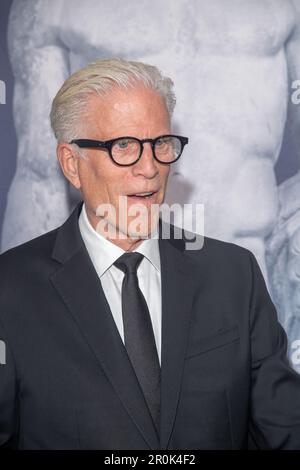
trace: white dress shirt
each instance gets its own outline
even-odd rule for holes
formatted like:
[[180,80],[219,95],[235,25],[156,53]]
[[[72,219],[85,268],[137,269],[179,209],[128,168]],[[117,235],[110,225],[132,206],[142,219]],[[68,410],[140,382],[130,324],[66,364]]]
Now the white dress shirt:
[[[125,274],[113,264],[125,251],[121,248],[111,242],[95,230],[89,221],[84,203],[79,218],[79,226],[80,232],[90,257],[100,280],[105,295],[110,307],[115,322],[121,337],[124,343],[124,333],[122,311],[121,296],[122,282]],[[134,251],[145,255],[137,269],[138,283],[147,303],[152,323],[159,360],[161,364],[161,275],[160,258],[158,240],[158,226],[153,233],[151,238],[144,240]]]

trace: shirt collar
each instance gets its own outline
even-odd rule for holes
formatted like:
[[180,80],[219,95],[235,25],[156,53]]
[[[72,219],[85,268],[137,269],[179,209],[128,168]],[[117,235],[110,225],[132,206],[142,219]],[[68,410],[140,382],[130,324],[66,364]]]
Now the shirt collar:
[[[88,218],[86,211],[85,204],[83,204],[79,219],[79,226],[80,232],[88,252],[100,278],[125,251],[107,239],[93,228]],[[154,266],[156,270],[160,271],[160,260],[158,240],[158,225],[151,235],[151,238],[146,239],[137,247],[135,251],[141,253]]]

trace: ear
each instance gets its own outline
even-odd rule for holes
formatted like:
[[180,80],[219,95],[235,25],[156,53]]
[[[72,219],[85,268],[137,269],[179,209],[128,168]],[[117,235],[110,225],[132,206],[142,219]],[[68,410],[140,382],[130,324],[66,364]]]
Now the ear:
[[77,152],[73,148],[70,144],[63,143],[59,143],[57,147],[57,157],[64,175],[69,181],[76,189],[80,189],[81,185],[80,180],[78,168],[78,159],[80,158]]

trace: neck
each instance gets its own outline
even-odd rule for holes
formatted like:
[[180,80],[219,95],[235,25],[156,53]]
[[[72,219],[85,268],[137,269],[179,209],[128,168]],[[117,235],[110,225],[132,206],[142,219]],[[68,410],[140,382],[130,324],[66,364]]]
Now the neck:
[[[134,251],[142,242],[145,239],[136,237],[133,238],[122,232],[116,227],[110,225],[109,222],[102,218],[102,223],[99,223],[99,217],[92,213],[86,208],[87,217],[90,223],[94,230],[112,243],[119,247],[125,251]],[[109,232],[114,234],[116,236],[110,236]]]

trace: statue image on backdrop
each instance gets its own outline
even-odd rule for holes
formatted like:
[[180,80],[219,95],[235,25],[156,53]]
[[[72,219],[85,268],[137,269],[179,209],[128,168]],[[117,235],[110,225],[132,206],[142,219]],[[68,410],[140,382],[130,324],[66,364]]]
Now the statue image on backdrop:
[[[12,5],[8,33],[9,52],[15,79],[14,102],[14,117],[18,141],[17,169],[9,192],[2,236],[2,251],[12,247],[60,225],[67,218],[78,197],[66,184],[55,157],[55,141],[51,133],[48,116],[52,99],[64,80],[77,69],[98,58],[116,57],[153,63],[169,75],[176,78],[176,90],[179,97],[174,116],[175,128],[179,134],[183,126],[191,139],[185,156],[170,172],[166,203],[203,203],[205,212],[205,235],[246,246],[255,254],[266,279],[281,322],[287,331],[291,345],[300,335],[300,171],[278,187],[274,170],[280,151],[286,124],[294,126],[293,133],[300,135],[300,108],[291,101],[291,84],[300,77],[300,0],[249,0],[245,1],[227,0],[225,9],[223,0],[152,0],[110,1],[88,0],[84,3],[78,0],[15,0]],[[197,231],[191,220],[190,227]]]

